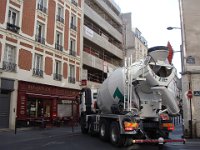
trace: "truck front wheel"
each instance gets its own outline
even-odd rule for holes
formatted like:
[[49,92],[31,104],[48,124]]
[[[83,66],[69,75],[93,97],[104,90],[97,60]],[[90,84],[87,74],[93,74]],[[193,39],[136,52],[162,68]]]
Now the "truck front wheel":
[[120,130],[119,123],[117,122],[112,122],[110,128],[110,140],[113,145],[118,146],[118,147],[123,146],[123,145],[125,141],[125,137],[124,136],[120,134]]

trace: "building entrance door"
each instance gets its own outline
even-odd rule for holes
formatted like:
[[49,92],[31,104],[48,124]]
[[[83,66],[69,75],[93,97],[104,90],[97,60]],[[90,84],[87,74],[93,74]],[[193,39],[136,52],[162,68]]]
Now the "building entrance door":
[[0,128],[9,128],[9,112],[10,108],[9,110],[10,106],[10,95],[8,94],[0,94]]

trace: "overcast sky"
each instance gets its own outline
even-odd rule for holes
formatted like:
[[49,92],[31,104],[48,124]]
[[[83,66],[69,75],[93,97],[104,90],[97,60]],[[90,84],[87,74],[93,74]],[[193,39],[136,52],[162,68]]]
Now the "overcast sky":
[[[157,46],[166,46],[168,41],[170,42],[175,52],[180,50],[181,38],[181,33],[180,29],[169,30],[165,29],[170,26],[176,27],[180,27],[180,22],[179,7],[178,0],[114,0],[119,6],[121,8],[121,12],[124,13],[128,12],[132,12],[132,24],[133,28],[136,27],[142,32],[143,37],[147,40],[148,44],[148,47]],[[173,62],[179,73],[180,71],[181,73],[181,66],[180,53],[175,53],[174,55]]]

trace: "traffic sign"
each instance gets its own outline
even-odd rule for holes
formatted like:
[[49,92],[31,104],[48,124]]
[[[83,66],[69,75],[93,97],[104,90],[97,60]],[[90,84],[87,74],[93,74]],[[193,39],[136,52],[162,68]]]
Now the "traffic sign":
[[188,99],[191,99],[193,95],[191,90],[189,90],[187,94]]

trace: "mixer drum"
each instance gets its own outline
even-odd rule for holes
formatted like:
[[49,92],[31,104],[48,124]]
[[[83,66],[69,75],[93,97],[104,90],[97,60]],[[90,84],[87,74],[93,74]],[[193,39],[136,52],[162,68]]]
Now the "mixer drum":
[[102,112],[103,113],[111,113],[111,107],[116,104],[118,104],[124,100],[124,79],[125,81],[124,74],[124,69],[122,68],[118,68],[106,79],[98,90],[98,94],[97,101],[98,106]]

